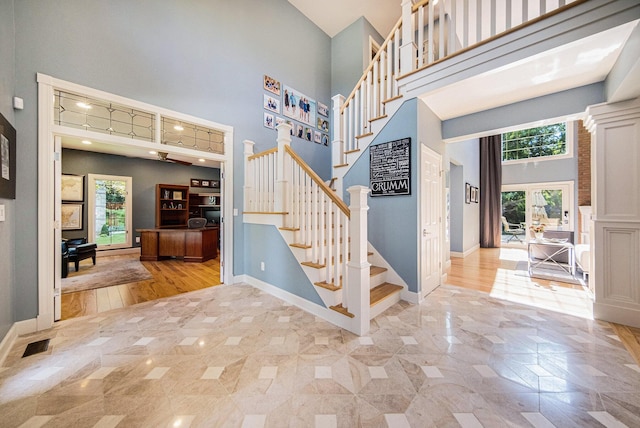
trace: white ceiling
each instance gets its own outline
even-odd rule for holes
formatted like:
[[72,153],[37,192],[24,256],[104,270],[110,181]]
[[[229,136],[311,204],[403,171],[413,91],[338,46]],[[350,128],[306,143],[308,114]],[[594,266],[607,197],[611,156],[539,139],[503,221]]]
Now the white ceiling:
[[401,16],[401,0],[288,0],[291,4],[312,21],[328,35],[332,38],[341,31],[363,16],[369,21],[384,39],[389,33]]
[[455,83],[431,92],[420,97],[441,120],[445,120],[466,115],[509,104],[603,81],[610,72],[631,32],[639,22],[635,21],[559,47],[534,56]]

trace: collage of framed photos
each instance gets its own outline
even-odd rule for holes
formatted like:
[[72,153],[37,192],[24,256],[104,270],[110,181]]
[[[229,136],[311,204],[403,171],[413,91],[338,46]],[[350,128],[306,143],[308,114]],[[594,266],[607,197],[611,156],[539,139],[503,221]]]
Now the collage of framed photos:
[[327,106],[286,85],[282,85],[279,81],[264,74],[263,89],[268,92],[263,94],[263,106],[264,110],[263,126],[274,130],[281,123],[287,123],[292,126],[291,135],[298,138],[326,146],[329,146],[329,110]]

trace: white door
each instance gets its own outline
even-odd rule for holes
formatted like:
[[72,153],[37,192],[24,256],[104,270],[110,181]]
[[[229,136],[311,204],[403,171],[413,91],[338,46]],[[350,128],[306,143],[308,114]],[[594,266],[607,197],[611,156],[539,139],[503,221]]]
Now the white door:
[[441,194],[440,172],[441,168],[441,156],[421,144],[420,196],[421,226],[421,251],[420,255],[421,285],[421,295],[424,297],[440,285],[441,275]]

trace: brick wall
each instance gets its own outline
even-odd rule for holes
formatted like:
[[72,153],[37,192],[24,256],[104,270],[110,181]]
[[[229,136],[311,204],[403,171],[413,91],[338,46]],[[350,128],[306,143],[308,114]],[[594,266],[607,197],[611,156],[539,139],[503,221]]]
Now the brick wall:
[[583,121],[578,121],[576,125],[578,129],[578,147],[577,151],[578,163],[578,206],[591,205],[591,136],[589,132],[584,126]]
[[[591,135],[588,130],[584,127],[583,120],[576,123],[578,138],[578,147],[577,151],[578,167],[578,176],[577,180],[578,192],[578,206],[587,206],[591,205]],[[578,212],[578,220],[576,242],[580,242],[581,225],[582,219]]]

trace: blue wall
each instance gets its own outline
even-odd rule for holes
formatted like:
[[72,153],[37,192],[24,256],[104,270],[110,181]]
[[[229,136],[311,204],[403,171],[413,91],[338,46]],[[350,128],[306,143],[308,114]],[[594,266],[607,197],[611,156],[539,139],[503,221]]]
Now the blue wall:
[[[247,224],[248,234],[252,235],[252,241],[245,246],[245,258],[247,262],[246,274],[308,300],[324,307],[325,306],[317,292],[305,274],[301,266],[276,228],[270,225]],[[265,270],[261,272],[261,262],[265,263]]]
[[451,189],[451,251],[464,252],[472,248],[479,243],[479,203],[465,203],[465,184],[469,182],[470,186],[479,187],[480,175],[479,148],[479,139],[473,139],[462,142],[446,144],[446,149],[450,159],[461,165],[455,170],[459,176],[452,172]]
[[370,64],[369,51],[369,35],[381,45],[384,39],[363,16],[332,38],[331,45],[332,62],[331,81],[331,93],[335,95],[339,94],[348,97],[361,77],[365,69]]
[[[14,233],[22,238],[16,244],[16,280],[15,319],[22,320],[37,316],[37,273],[34,267],[33,251],[37,242],[37,173],[37,94],[36,73],[40,72],[51,76],[234,127],[234,207],[242,213],[243,159],[243,139],[256,141],[255,152],[276,146],[276,131],[263,127],[263,75],[268,75],[325,104],[330,106],[331,56],[331,39],[286,0],[259,2],[248,0],[220,0],[184,2],[165,0],[108,1],[88,0],[64,0],[56,1],[22,0],[15,2],[15,94],[25,99],[25,110],[16,113],[16,126],[20,140],[18,163],[18,182],[16,208],[22,215]],[[330,176],[330,147],[294,139],[293,147],[325,180]],[[253,230],[235,217],[233,274],[239,275],[247,272],[245,243],[254,241]],[[1,19],[12,29],[12,11],[2,1]],[[2,63],[13,64],[13,58],[7,54]]]
[[[418,158],[420,151],[417,133],[417,99],[413,99],[404,103],[370,145],[387,142],[409,137],[411,141],[411,196],[368,197],[368,202],[370,207],[368,218],[369,225],[368,238],[371,243],[385,260],[391,264],[396,271],[408,285],[409,291],[418,292],[418,268],[417,264],[418,250],[416,231],[418,222]],[[344,178],[345,200],[349,204],[349,198],[346,189],[354,185],[361,185],[369,187],[369,150],[366,149]]]
[[[7,199],[0,198],[0,204],[4,205],[5,213],[5,221],[0,223],[0,341],[5,337],[14,320],[15,261],[15,230],[17,223],[15,216],[15,201]],[[14,113],[12,107],[13,88],[15,84],[14,55],[13,1],[1,1],[0,6],[0,112],[15,128]],[[17,150],[21,141],[21,134],[17,131]],[[21,194],[17,192],[17,198]]]

